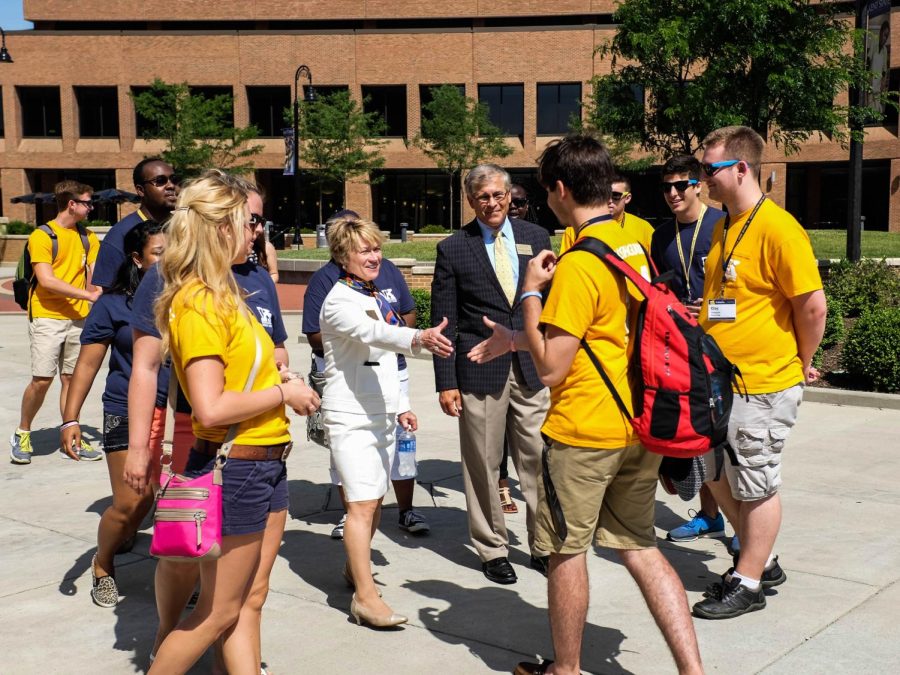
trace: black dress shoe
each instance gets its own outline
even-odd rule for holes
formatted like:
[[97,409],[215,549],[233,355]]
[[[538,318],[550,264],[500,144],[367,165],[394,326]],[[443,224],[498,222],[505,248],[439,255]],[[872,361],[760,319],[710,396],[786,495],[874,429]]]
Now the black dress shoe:
[[516,583],[517,579],[516,573],[510,564],[507,558],[504,557],[491,560],[482,564],[483,573],[487,579],[495,583],[502,584],[511,584]]
[[554,662],[551,660],[546,660],[541,663],[521,662],[517,665],[514,675],[545,675],[547,668]]
[[546,577],[548,576],[549,566],[549,555],[545,556],[537,556],[531,555],[530,560],[530,567],[539,572]]

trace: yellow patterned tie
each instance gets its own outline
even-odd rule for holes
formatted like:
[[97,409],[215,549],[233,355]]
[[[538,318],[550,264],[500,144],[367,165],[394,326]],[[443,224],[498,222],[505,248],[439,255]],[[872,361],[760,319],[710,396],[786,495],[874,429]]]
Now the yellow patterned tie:
[[515,295],[515,286],[509,253],[505,244],[502,231],[499,231],[494,234],[494,253],[495,271],[500,285],[511,305]]

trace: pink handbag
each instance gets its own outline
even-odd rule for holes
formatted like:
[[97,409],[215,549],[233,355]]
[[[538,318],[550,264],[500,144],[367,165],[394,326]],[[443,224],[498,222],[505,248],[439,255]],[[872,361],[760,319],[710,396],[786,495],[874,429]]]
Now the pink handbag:
[[[156,495],[153,532],[150,550],[152,556],[163,559],[182,561],[197,561],[217,559],[221,555],[222,529],[222,472],[237,432],[238,423],[231,426],[222,445],[217,452],[213,471],[192,479],[173,473],[170,467],[173,449],[175,401],[177,396],[178,383],[173,370],[170,377],[169,398],[170,408],[167,415],[161,458],[162,470],[161,486]],[[257,337],[256,342],[256,357],[244,389],[245,393],[251,389],[260,363],[261,346]]]

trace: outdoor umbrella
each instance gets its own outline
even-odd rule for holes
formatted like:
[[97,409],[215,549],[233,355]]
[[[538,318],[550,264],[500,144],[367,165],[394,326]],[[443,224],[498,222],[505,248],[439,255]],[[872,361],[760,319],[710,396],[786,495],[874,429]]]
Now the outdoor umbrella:
[[46,203],[52,203],[55,199],[55,195],[51,193],[36,192],[14,197],[9,200],[13,203],[17,203],[34,204],[39,202]]
[[127,201],[128,202],[136,203],[140,202],[140,197],[133,193],[115,188],[109,188],[93,193],[93,201],[100,203],[112,203],[119,204]]

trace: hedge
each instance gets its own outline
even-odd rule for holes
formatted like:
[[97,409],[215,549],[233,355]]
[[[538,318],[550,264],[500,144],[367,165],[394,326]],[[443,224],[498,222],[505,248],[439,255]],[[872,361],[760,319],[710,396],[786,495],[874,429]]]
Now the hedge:
[[877,307],[864,312],[851,329],[844,345],[842,360],[843,365],[849,374],[871,385],[876,391],[893,392],[900,391],[900,307]]

